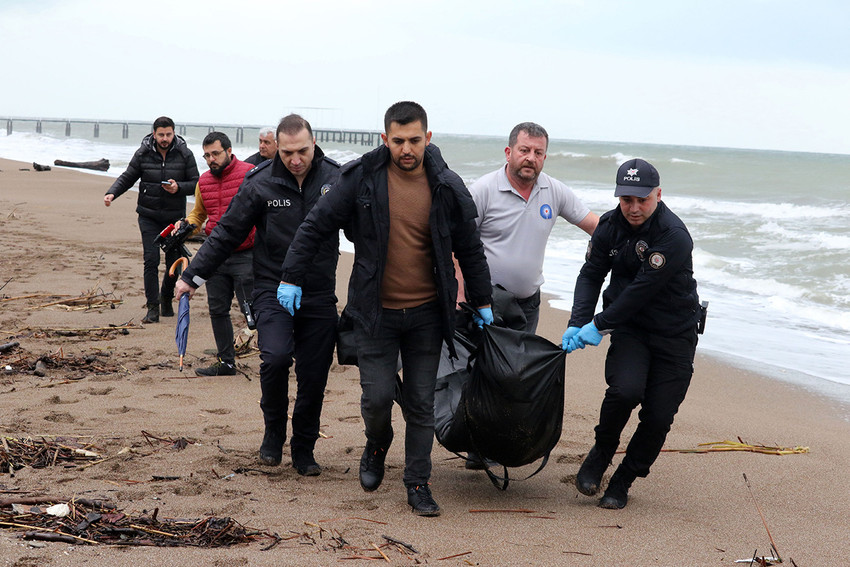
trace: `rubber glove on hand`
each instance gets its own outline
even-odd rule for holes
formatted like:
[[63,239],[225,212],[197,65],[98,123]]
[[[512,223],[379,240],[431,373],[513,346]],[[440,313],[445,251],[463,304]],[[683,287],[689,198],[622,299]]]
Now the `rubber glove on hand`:
[[494,320],[492,309],[489,307],[478,308],[478,315],[473,315],[473,319],[479,328],[483,328],[483,325],[487,324],[488,325],[492,324]]
[[302,291],[301,287],[292,284],[282,283],[278,286],[277,294],[277,298],[282,307],[288,311],[293,317],[295,310],[300,308],[301,303]]
[[578,344],[580,349],[585,347],[583,346],[590,345],[595,346],[599,345],[602,339],[602,335],[600,334],[593,321],[591,321],[582,327],[578,333],[573,338],[571,342],[574,342]]
[[562,337],[562,349],[568,352],[572,352],[573,349],[568,348],[571,339],[580,331],[580,327],[574,326],[569,326],[565,331]]

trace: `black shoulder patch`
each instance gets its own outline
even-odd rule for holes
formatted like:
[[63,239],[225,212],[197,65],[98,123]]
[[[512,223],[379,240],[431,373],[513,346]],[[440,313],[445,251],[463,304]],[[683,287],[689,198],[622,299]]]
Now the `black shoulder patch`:
[[271,164],[273,160],[265,160],[259,164],[254,167],[246,173],[246,178],[252,176],[263,169]]
[[341,172],[345,172],[350,170],[356,167],[361,164],[361,159],[359,158],[350,161],[341,166]]
[[330,164],[337,168],[341,168],[341,164],[335,160],[329,157],[325,156],[322,158]]

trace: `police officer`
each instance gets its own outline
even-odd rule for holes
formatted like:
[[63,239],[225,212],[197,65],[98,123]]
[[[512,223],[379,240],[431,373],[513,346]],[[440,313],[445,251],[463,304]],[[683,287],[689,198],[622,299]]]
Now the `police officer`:
[[284,258],[297,229],[310,210],[338,179],[340,165],[325,156],[317,145],[310,124],[300,116],[292,114],[281,119],[276,132],[278,150],[274,157],[249,171],[229,207],[178,282],[177,293],[194,293],[247,237],[252,228],[256,227],[253,264],[254,278],[253,302],[261,356],[260,375],[265,433],[258,455],[262,464],[273,466],[280,464],[286,435],[289,369],[295,357],[297,392],[292,421],[291,455],[293,467],[303,476],[318,476],[322,470],[312,455],[319,432],[319,423],[325,387],[335,344],[337,315],[335,289],[335,277],[339,251],[338,234],[331,234],[318,245],[307,274],[304,294],[297,314],[288,312],[279,303],[276,296]]
[[[646,477],[660,452],[675,415],[686,394],[692,376],[700,309],[692,265],[693,242],[685,224],[662,202],[659,174],[651,164],[641,159],[632,159],[619,167],[615,195],[620,201],[619,207],[605,213],[591,239],[584,264],[576,281],[571,318],[563,339],[563,348],[569,352],[600,343],[604,334],[611,334],[605,369],[606,390],[595,432],[595,443],[578,472],[575,484],[581,493],[589,496],[597,493],[604,473],[617,449],[621,434],[634,408],[640,403],[639,424],[627,447],[625,457],[615,471],[599,504],[602,508],[617,509],[627,506],[629,487],[637,477]],[[603,310],[594,315],[600,290],[609,271],[611,275],[610,283],[603,294]]]

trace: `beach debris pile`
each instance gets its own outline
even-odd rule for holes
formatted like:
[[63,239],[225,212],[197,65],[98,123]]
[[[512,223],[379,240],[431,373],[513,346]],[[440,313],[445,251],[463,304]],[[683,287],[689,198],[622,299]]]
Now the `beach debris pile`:
[[69,464],[74,465],[84,462],[95,461],[101,458],[100,454],[92,450],[96,448],[90,443],[82,443],[79,438],[57,437],[51,440],[43,437],[39,439],[27,438],[16,438],[5,436],[0,436],[0,473],[11,473],[27,466],[34,468]]
[[[331,527],[324,527],[314,522],[305,521],[306,530],[298,532],[290,531],[288,536],[281,536],[264,550],[270,549],[282,542],[296,541],[298,545],[311,546],[318,551],[344,553],[338,560],[377,560],[389,563],[397,563],[399,559],[407,560],[414,564],[422,563],[420,552],[412,545],[400,539],[387,535],[380,535],[383,540],[380,544],[373,541],[359,545],[355,545],[345,539],[340,531]],[[364,518],[351,517],[346,519],[370,522],[381,524],[386,523]]]
[[93,544],[174,547],[227,547],[263,539],[278,540],[277,536],[264,531],[248,528],[229,517],[208,517],[201,519],[158,519],[158,507],[149,514],[144,510],[139,514],[121,512],[112,504],[98,500],[80,499],[69,500],[46,497],[19,497],[0,500],[0,528],[22,532],[21,537],[26,540],[56,541],[74,544]]
[[36,356],[21,347],[16,340],[0,346],[14,345],[12,347],[0,352],[0,368],[4,374],[29,373],[42,377],[47,375],[50,370],[62,370],[62,377],[66,380],[79,380],[92,375],[102,375],[123,372],[128,372],[121,364],[112,360],[109,353],[98,350],[88,354],[72,355],[67,355],[62,347],[51,353]]
[[112,292],[106,292],[96,287],[82,293],[78,296],[74,296],[62,294],[42,293],[36,293],[13,297],[3,297],[0,302],[7,302],[19,300],[48,299],[57,298],[31,307],[30,310],[52,307],[57,307],[72,311],[86,311],[104,307],[113,309],[123,302],[123,298],[116,298]]

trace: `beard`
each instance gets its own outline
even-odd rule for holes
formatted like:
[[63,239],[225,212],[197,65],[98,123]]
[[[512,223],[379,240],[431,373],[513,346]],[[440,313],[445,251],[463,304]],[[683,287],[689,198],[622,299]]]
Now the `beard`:
[[[401,171],[413,171],[417,169],[422,163],[422,159],[417,158],[415,155],[411,155],[407,156],[402,156],[397,160],[393,158],[393,162]],[[412,157],[413,161],[402,162],[402,157],[407,158]]]
[[210,172],[216,177],[220,177],[223,175],[224,171],[230,163],[232,161],[229,159],[219,167],[210,166]]
[[530,182],[535,182],[539,176],[540,172],[532,166],[528,166],[534,173],[529,174],[527,170],[523,167],[527,164],[523,164],[516,168],[511,168],[510,171],[515,178]]

